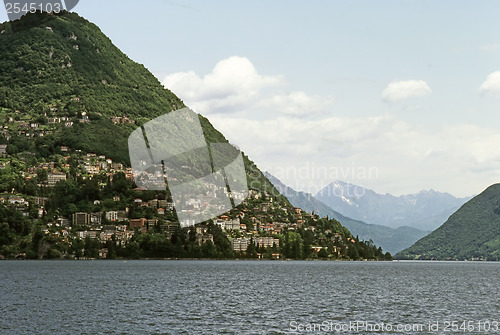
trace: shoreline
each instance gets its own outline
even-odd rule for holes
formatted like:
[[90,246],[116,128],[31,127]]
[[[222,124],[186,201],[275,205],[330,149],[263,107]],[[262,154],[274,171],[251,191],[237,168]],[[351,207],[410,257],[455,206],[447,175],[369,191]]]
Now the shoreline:
[[213,258],[149,258],[127,259],[128,258],[105,259],[90,258],[70,259],[37,259],[3,258],[5,259],[0,259],[0,261],[66,261],[121,261],[125,262],[132,261],[222,261],[253,261],[288,262],[315,262],[313,261],[322,262],[382,262],[405,263],[500,263],[500,261],[494,260],[387,260],[365,259],[356,260],[348,259],[249,259]]
[[0,261],[271,261],[275,262],[296,261],[311,261],[334,262],[392,262],[395,260],[361,259],[357,260],[347,259],[270,259],[248,258],[249,259],[241,258],[139,258],[135,259],[123,258],[108,259],[92,258],[66,259],[62,258],[58,259],[33,259],[11,258],[3,258],[5,259],[0,259]]

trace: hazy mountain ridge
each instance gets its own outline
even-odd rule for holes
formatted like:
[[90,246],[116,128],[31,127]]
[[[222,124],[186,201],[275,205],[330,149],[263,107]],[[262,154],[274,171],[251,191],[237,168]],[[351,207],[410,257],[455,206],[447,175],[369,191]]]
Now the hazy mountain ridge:
[[314,212],[321,216],[326,216],[334,218],[350,230],[353,235],[358,235],[361,239],[368,240],[372,239],[375,244],[380,246],[385,250],[394,253],[410,246],[429,232],[410,227],[398,227],[396,229],[380,225],[370,224],[347,217],[329,207],[308,193],[296,191],[282,183],[279,179],[267,172],[264,172],[265,176],[273,183],[276,189],[286,196],[292,205],[300,208],[311,213]]
[[341,181],[335,181],[318,192],[315,197],[330,207],[346,216],[369,223],[387,226],[394,228],[406,226],[428,231],[432,231],[438,227],[453,213],[470,198],[456,198],[452,195],[431,190],[422,191],[417,194],[404,195],[397,197],[390,194],[379,194],[372,190],[356,185]]
[[494,184],[465,204],[457,211],[440,227],[430,234],[420,240],[408,249],[402,251],[395,256],[400,259],[472,260],[476,259],[487,260],[500,260],[500,184]]

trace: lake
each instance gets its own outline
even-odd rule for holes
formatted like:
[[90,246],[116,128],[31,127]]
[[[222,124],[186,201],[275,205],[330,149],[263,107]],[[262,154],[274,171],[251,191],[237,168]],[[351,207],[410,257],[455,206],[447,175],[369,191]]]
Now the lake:
[[500,263],[476,262],[349,262],[303,261],[141,261],[0,261],[0,334],[329,334],[500,334]]

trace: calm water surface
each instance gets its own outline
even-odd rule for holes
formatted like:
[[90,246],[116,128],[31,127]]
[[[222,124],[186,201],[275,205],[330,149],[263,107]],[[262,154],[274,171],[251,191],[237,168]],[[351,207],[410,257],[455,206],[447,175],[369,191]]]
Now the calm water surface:
[[[288,334],[500,334],[500,263],[452,262],[393,262],[233,261],[0,261],[0,334]],[[452,328],[452,324],[445,330],[447,322],[458,321],[457,328],[464,321],[469,321],[467,330]]]

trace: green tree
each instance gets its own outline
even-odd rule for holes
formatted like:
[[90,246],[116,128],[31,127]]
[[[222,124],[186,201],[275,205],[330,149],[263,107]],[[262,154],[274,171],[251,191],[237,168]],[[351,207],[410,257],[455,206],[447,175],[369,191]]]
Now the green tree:
[[85,246],[85,245],[83,241],[79,238],[77,238],[73,240],[69,251],[74,254],[76,258],[81,258],[83,255],[82,249],[83,250]]
[[100,243],[97,239],[93,239],[89,236],[87,235],[84,241],[84,256],[86,257],[93,258],[97,258],[99,255],[99,251]]
[[303,253],[303,240],[300,234],[296,232],[291,231],[287,231],[285,237],[285,242],[286,244],[284,250],[285,250],[284,255],[286,258],[299,259],[303,259],[304,254]]
[[354,260],[358,260],[359,258],[359,253],[356,245],[354,244],[350,244],[348,248],[348,252],[347,254],[348,258]]
[[213,242],[209,240],[208,239],[201,247],[201,249],[203,257],[208,258],[213,258],[217,257],[217,249]]
[[328,258],[329,255],[327,250],[324,248],[322,248],[318,253],[318,257],[321,258],[325,259]]
[[43,184],[47,183],[48,179],[48,171],[45,169],[38,169],[37,171],[37,175],[36,179],[39,184]]
[[48,253],[48,258],[51,259],[60,259],[62,256],[61,252],[58,250],[54,248],[51,248]]
[[246,252],[246,256],[249,258],[256,258],[258,257],[255,245],[252,237],[250,243],[248,246]]

